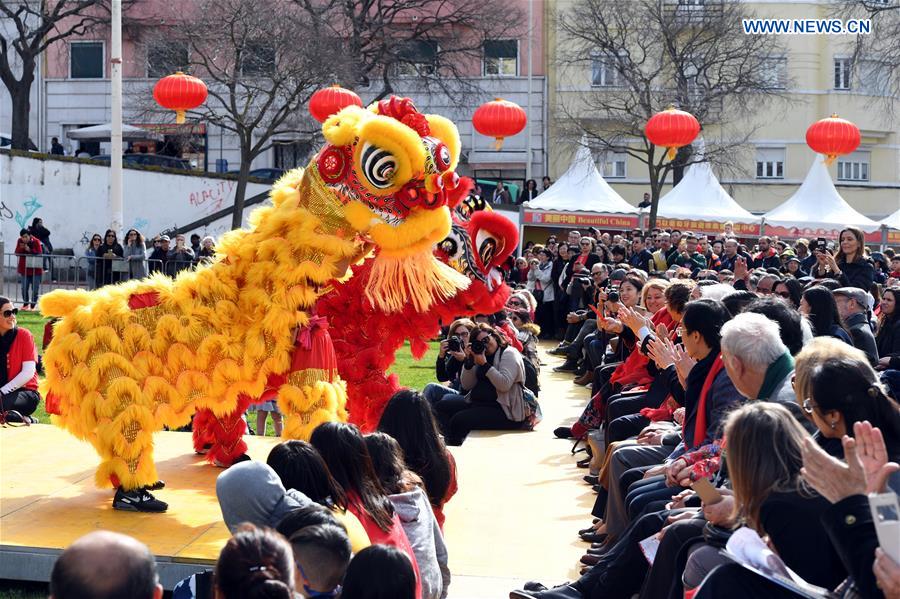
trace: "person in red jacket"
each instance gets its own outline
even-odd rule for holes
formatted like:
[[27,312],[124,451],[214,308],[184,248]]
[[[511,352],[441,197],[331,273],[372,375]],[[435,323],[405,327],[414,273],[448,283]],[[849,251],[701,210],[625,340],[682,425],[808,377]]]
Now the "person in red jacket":
[[0,420],[30,424],[37,421],[31,417],[40,402],[36,367],[37,363],[37,352],[32,334],[28,329],[17,327],[17,310],[8,298],[0,297],[0,400],[2,400],[2,412]]
[[[22,288],[23,310],[31,310],[35,308],[38,300],[43,270],[40,266],[36,267],[31,267],[28,260],[32,255],[40,256],[43,252],[42,243],[27,230],[23,228],[20,232],[20,236],[17,242],[15,252],[18,257],[17,272],[20,276]],[[31,292],[31,298],[29,301],[29,288]]]

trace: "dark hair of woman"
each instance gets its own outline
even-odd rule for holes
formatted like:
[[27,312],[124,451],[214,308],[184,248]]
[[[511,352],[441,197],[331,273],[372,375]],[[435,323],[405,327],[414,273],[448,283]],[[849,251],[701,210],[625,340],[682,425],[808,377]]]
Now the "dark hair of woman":
[[526,324],[532,322],[531,316],[528,311],[522,310],[515,310],[511,312],[510,317],[514,316],[520,320],[521,324]]
[[291,440],[280,443],[271,449],[266,462],[278,475],[285,488],[299,491],[318,504],[336,506],[342,510],[347,510],[347,499],[344,490],[331,474],[325,462],[315,447],[303,440]]
[[332,475],[346,492],[357,496],[362,507],[383,531],[388,532],[392,525],[393,507],[377,479],[364,439],[357,427],[351,424],[336,422],[327,422],[318,426],[313,432],[310,442],[319,452]]
[[8,303],[12,303],[10,299],[6,297],[0,296],[0,306],[4,305]]
[[762,314],[779,325],[781,339],[792,355],[798,354],[803,347],[802,317],[798,311],[793,309],[782,301],[773,297],[757,298],[743,311]]
[[381,431],[365,435],[365,441],[371,457],[375,471],[383,488],[391,495],[407,492],[422,484],[421,479],[413,472],[408,469],[404,461],[403,452],[396,440]]
[[803,286],[794,278],[787,277],[776,282],[773,286],[773,292],[779,295],[778,286],[784,286],[789,294],[789,298],[786,298],[795,309],[799,308],[801,298],[803,291]]
[[304,528],[325,524],[335,525],[344,528],[344,526],[336,517],[332,511],[319,504],[309,504],[303,507],[293,510],[285,516],[279,523],[276,528],[277,532],[289,539],[294,533]]
[[554,255],[552,251],[546,248],[542,248],[538,253],[545,255],[547,257],[548,261],[552,261],[554,257]]
[[900,457],[900,406],[892,399],[884,393],[872,371],[864,362],[844,357],[836,357],[828,359],[814,367],[810,375],[810,388],[813,401],[819,412],[838,411],[842,416],[848,435],[852,436],[853,426],[856,422],[867,421],[881,430],[886,445],[889,458],[894,461]]
[[745,290],[739,290],[725,296],[722,301],[726,308],[733,317],[736,316],[744,311],[748,305],[755,301],[759,297],[752,292]]
[[634,288],[637,293],[638,297],[639,297],[645,283],[640,279],[636,277],[631,276],[627,276],[623,281],[622,279],[621,285],[628,284]]
[[494,338],[498,345],[498,352],[509,345],[505,337],[490,325],[483,323],[478,323],[471,333],[470,340],[473,341],[483,336],[482,333],[487,333]]
[[407,555],[392,546],[382,545],[372,545],[359,552],[351,561],[346,571],[341,595],[341,599],[414,599],[416,590],[415,575],[412,564]]
[[[840,231],[835,257],[838,263],[843,263],[854,262],[864,257],[865,243],[864,234],[861,229],[854,227],[848,227]],[[857,249],[854,254],[849,256],[844,253],[840,246],[840,242],[845,232],[849,232],[853,235],[857,242]]]
[[685,307],[681,323],[687,332],[698,332],[708,347],[717,352],[720,346],[722,326],[732,317],[721,301],[707,298],[702,298],[697,300],[689,302]]
[[682,313],[686,305],[690,300],[691,293],[694,287],[682,281],[673,281],[666,289],[664,293],[667,306],[677,313]]
[[228,541],[220,553],[214,572],[215,584],[220,596],[226,599],[292,599],[294,590],[293,574],[295,569],[292,550],[288,542],[275,531],[245,523],[238,530]]
[[808,318],[813,330],[815,336],[823,336],[830,335],[830,331],[833,325],[843,326],[834,297],[831,291],[823,286],[819,285],[807,289],[804,293],[802,297],[809,306],[810,310]]
[[890,293],[894,302],[894,308],[891,314],[882,313],[882,321],[880,324],[879,332],[891,326],[900,319],[900,292],[900,288],[894,287],[883,289],[882,296],[883,297]]
[[378,430],[389,435],[397,441],[404,453],[406,465],[422,478],[431,503],[441,506],[451,483],[451,466],[447,453],[447,449],[441,436],[429,402],[418,391],[402,390],[394,394],[387,404],[378,425]]

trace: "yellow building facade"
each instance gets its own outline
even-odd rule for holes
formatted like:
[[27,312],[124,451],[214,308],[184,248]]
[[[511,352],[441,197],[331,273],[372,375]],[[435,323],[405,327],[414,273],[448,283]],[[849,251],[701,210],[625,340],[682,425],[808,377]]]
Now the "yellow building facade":
[[[744,118],[728,115],[729,125],[707,128],[706,135],[732,139],[753,130],[748,144],[734,157],[738,168],[727,171],[713,167],[723,186],[741,206],[755,213],[765,213],[790,197],[803,181],[816,155],[806,144],[805,135],[809,124],[834,113],[857,124],[863,137],[858,151],[831,164],[830,173],[841,196],[858,211],[877,220],[900,208],[900,99],[889,94],[873,63],[851,61],[854,36],[797,34],[777,36],[784,53],[774,57],[773,69],[783,81],[787,101],[775,101],[768,107]],[[559,17],[574,6],[573,0],[554,0],[546,3],[545,29],[548,67],[548,147],[559,149],[549,155],[549,171],[554,180],[568,168],[574,149],[571,121],[573,115],[590,120],[591,116],[580,101],[587,94],[604,93],[605,76],[591,60],[577,65],[565,63],[567,41],[559,26]],[[635,205],[649,189],[647,166],[626,154],[597,153],[598,169],[615,190]],[[787,19],[832,19],[833,4],[827,0],[771,0],[745,3],[755,17]],[[699,6],[702,11],[703,0],[659,0]],[[741,22],[734,23],[734,35],[744,35]],[[880,35],[875,20],[871,35]],[[663,191],[671,190],[671,174]]]

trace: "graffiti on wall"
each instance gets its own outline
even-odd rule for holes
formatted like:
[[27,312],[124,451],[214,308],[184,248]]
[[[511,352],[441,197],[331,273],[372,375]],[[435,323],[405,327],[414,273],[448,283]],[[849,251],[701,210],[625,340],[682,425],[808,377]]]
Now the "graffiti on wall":
[[223,180],[214,182],[202,190],[189,192],[188,201],[191,206],[202,207],[206,213],[211,213],[220,210],[225,202],[230,197],[237,181],[229,180]]
[[0,201],[0,219],[10,220],[14,218],[14,214],[12,210],[7,206],[5,202]]
[[15,219],[20,228],[27,228],[29,221],[32,217],[42,206],[34,195],[23,203],[24,215],[17,210],[15,214]]

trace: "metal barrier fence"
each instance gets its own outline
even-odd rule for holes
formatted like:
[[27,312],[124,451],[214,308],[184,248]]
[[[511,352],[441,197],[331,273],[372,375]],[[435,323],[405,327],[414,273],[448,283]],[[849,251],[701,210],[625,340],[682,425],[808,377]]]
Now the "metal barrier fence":
[[[0,294],[10,299],[14,305],[31,303],[33,296],[32,286],[37,286],[38,295],[57,289],[96,289],[102,286],[145,277],[157,272],[173,277],[181,271],[195,268],[198,262],[194,261],[132,260],[86,256],[52,255],[28,255],[4,254]],[[26,284],[30,293],[28,300],[22,295]],[[19,273],[24,270],[25,276]]]

